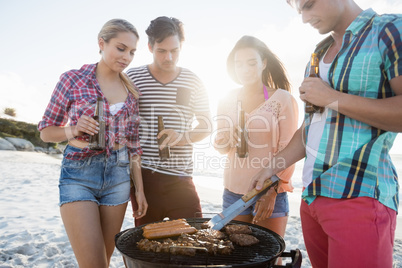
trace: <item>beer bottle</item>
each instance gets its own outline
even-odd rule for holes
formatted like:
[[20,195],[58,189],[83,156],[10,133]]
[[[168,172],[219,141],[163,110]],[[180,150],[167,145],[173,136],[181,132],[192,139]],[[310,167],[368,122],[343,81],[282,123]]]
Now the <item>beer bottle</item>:
[[242,108],[241,106],[241,102],[239,102],[238,105],[238,127],[239,125],[238,132],[238,138],[237,149],[236,153],[239,158],[246,158],[248,155],[248,132],[246,128],[246,123],[245,112]]
[[98,133],[94,134],[95,135],[90,136],[89,143],[89,148],[92,150],[104,150],[105,148],[105,123],[104,118],[103,101],[102,97],[98,97],[97,99],[94,116],[93,117],[99,124],[99,128]]
[[[158,144],[159,156],[161,159],[162,160],[167,160],[169,157],[170,159],[170,148],[171,147],[167,146],[161,150],[159,147],[163,142],[167,136],[165,133],[161,138],[158,139]],[[164,118],[160,115],[158,115],[158,134],[163,130],[165,129],[163,119]]]
[[[318,57],[316,53],[312,53],[310,63],[310,72],[309,77],[319,77],[319,64]],[[305,112],[308,113],[317,113],[315,112],[321,113],[325,110],[323,109],[325,108],[314,105],[311,103],[306,101],[305,106]]]

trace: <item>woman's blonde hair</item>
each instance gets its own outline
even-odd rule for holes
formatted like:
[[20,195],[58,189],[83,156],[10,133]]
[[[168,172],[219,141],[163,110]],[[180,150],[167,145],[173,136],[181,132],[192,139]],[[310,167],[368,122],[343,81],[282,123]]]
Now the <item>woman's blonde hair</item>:
[[[112,19],[105,23],[98,35],[98,41],[101,37],[107,44],[112,38],[115,38],[119,33],[124,32],[130,32],[134,34],[138,39],[139,37],[138,32],[134,26],[129,22],[123,19]],[[135,98],[139,98],[139,93],[138,89],[125,73],[121,72],[119,75],[123,83],[127,88],[134,96]]]

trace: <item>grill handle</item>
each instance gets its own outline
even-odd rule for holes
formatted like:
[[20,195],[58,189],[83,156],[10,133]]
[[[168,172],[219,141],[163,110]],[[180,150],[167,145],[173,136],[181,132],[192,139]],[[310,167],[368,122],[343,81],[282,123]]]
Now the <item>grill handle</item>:
[[272,267],[277,268],[283,267],[290,268],[300,268],[302,263],[302,255],[299,249],[295,249],[297,250],[292,250],[289,252],[282,252],[282,255],[281,253],[280,257],[285,258],[291,258],[292,260],[292,262],[284,265],[275,265]]
[[265,180],[263,185],[262,188],[263,189],[258,190],[255,188],[254,188],[250,191],[244,195],[243,195],[241,199],[246,203],[249,201],[259,193],[263,191],[268,188],[268,189],[272,187],[276,187],[276,186],[279,182],[280,178],[275,175],[274,175],[269,179]]

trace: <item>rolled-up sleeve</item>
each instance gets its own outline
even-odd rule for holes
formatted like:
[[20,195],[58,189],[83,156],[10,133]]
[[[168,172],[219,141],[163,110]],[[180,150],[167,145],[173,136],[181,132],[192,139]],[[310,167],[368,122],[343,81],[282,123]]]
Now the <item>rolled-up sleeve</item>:
[[386,24],[382,30],[379,35],[379,48],[384,58],[384,67],[387,73],[388,79],[390,80],[401,75],[402,75],[402,31],[401,33],[402,25],[402,18],[398,18],[393,21]]
[[69,76],[65,73],[61,75],[60,79],[55,88],[51,96],[51,98],[42,118],[38,125],[38,130],[40,131],[49,126],[63,126],[67,124],[68,120],[68,106],[70,105],[69,94],[69,90],[71,87],[71,82]]

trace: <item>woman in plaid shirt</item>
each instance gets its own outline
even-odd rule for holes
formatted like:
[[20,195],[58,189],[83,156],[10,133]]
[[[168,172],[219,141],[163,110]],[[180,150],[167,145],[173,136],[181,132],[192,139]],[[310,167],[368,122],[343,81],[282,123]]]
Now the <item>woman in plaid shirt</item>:
[[[130,186],[130,173],[134,184],[139,208],[134,212],[134,216],[140,218],[146,214],[147,204],[144,193],[140,166],[142,150],[140,145],[138,131],[140,120],[138,112],[138,100],[139,94],[136,88],[123,72],[133,59],[139,36],[134,26],[125,20],[113,19],[104,25],[98,36],[101,59],[97,64],[84,65],[81,69],[68,71],[62,75],[52,95],[44,115],[38,126],[43,142],[58,142],[69,140],[63,158],[59,183],[60,197],[60,210],[64,225],[77,260],[80,267],[108,267],[114,248],[114,236],[120,231],[129,198]],[[106,145],[104,150],[94,151],[88,148],[90,135],[98,134],[99,124],[93,118],[97,97],[103,98],[104,119],[106,126],[105,136]]]

